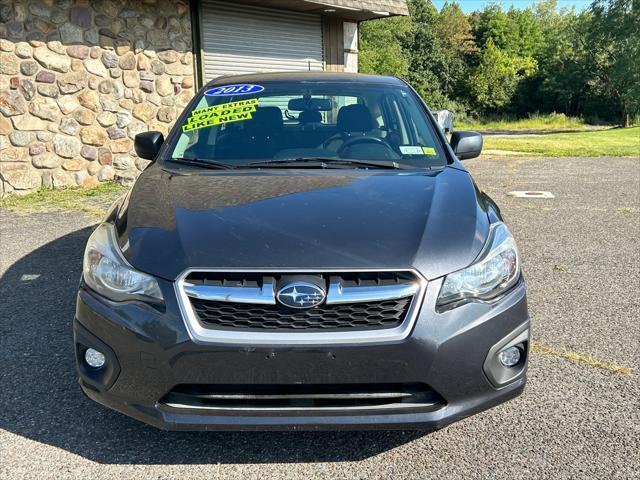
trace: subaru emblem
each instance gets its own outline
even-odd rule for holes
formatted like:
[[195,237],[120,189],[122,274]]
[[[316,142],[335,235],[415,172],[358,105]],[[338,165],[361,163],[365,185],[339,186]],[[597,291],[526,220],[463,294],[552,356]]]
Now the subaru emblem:
[[277,299],[281,304],[291,308],[302,309],[311,308],[320,304],[325,300],[326,294],[324,290],[318,286],[310,283],[302,282],[293,282],[287,284],[277,291]]

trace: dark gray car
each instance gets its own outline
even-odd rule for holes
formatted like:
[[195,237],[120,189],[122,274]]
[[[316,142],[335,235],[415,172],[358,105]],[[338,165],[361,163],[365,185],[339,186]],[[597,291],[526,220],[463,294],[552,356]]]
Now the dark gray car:
[[73,329],[80,386],[90,398],[135,418],[164,429],[289,429],[438,428],[520,395],[525,385],[530,331],[524,284],[516,245],[494,202],[479,190],[459,160],[478,156],[483,143],[479,133],[454,132],[449,143],[412,87],[397,78],[346,74],[291,73],[224,77],[206,85],[186,108],[166,140],[157,131],[138,135],[135,142],[138,155],[153,161],[126,196],[116,203],[88,240]]

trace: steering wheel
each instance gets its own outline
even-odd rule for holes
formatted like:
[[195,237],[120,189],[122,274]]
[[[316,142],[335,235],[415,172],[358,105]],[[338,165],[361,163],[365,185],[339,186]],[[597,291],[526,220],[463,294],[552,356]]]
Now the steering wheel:
[[381,138],[377,137],[370,137],[365,136],[359,137],[351,138],[343,143],[339,148],[337,152],[339,156],[347,149],[360,144],[373,144],[380,145],[384,147],[392,153],[392,156],[389,158],[397,158],[397,154],[393,150],[388,144],[388,143]]

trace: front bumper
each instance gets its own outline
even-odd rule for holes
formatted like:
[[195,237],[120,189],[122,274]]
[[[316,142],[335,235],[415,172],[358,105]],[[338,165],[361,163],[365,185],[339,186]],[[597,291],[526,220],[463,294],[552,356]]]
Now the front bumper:
[[[73,328],[77,363],[81,387],[88,397],[108,407],[160,428],[172,430],[286,430],[357,429],[437,429],[520,395],[525,386],[529,338],[529,324],[524,283],[520,284],[494,304],[471,303],[443,312],[436,312],[435,301],[442,281],[429,282],[421,310],[411,335],[403,341],[370,344],[267,346],[216,344],[200,345],[192,341],[180,314],[171,282],[159,281],[167,304],[162,311],[140,303],[112,303],[83,288],[79,291]],[[273,410],[176,407],[162,401],[176,385],[251,385],[255,386],[312,385],[381,385],[390,384],[426,384],[444,400],[434,408],[342,409]],[[514,339],[525,346],[524,358],[512,375],[506,377],[486,370],[496,368],[491,356]],[[95,348],[106,354],[106,370],[93,370],[84,364],[83,353],[86,348]]]

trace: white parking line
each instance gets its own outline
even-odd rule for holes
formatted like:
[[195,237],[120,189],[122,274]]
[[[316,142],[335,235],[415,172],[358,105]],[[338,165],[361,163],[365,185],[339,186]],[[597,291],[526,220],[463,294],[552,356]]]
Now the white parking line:
[[507,193],[507,195],[518,198],[556,198],[551,192],[545,191],[512,191]]

